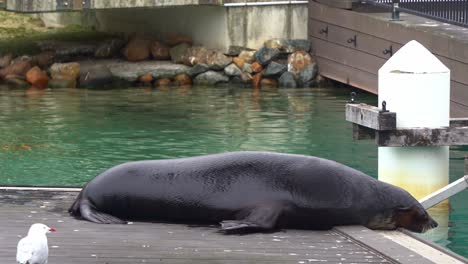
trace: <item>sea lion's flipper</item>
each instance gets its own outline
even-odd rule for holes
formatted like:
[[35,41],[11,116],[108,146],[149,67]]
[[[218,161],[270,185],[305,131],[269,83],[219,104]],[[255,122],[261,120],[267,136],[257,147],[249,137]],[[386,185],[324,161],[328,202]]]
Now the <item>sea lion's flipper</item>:
[[284,211],[287,208],[284,203],[269,203],[260,205],[254,207],[243,211],[239,220],[226,220],[221,222],[221,231],[228,233],[241,233],[261,231],[263,232],[274,229],[276,227],[278,218]]
[[[70,212],[73,216],[78,217],[78,216],[82,218],[95,223],[106,224],[127,224],[127,222],[121,219],[103,212],[98,211],[92,203],[87,199],[79,199],[79,213],[75,212],[77,211]],[[70,210],[74,210],[77,206],[76,201]]]

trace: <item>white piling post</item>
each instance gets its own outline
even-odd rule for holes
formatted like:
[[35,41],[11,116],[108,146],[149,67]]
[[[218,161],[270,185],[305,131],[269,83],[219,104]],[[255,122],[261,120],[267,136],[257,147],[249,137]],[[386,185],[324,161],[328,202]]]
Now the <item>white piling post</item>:
[[[413,128],[417,127],[434,128],[449,127],[450,97],[450,70],[437,59],[434,55],[418,42],[413,40],[409,42],[397,52],[378,70],[378,94],[379,107],[385,100],[387,109],[396,113],[397,121],[397,128]],[[448,184],[449,158],[449,146],[437,147],[378,147],[378,174],[379,180],[391,183],[405,189],[418,199],[424,197]],[[444,222],[448,221],[448,217],[436,220]],[[448,223],[438,223],[443,226]]]

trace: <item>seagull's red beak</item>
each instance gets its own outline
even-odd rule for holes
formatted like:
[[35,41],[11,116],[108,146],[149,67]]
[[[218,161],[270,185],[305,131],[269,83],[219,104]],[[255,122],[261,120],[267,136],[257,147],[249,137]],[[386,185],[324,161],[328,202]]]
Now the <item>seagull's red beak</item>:
[[49,232],[56,232],[56,229],[55,228],[51,228],[50,227]]

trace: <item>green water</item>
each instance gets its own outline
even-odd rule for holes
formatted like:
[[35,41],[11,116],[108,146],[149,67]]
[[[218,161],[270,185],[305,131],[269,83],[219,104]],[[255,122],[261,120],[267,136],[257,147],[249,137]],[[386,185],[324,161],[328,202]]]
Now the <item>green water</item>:
[[[347,88],[282,89],[255,91],[248,89],[195,87],[190,89],[178,88],[164,90],[135,88],[101,91],[82,90],[78,89],[50,90],[43,92],[0,89],[0,185],[44,185],[77,186],[82,185],[105,169],[126,161],[146,159],[162,159],[241,150],[274,151],[280,152],[313,155],[335,160],[365,172],[375,177],[377,169],[377,148],[372,141],[352,141],[351,125],[344,120],[344,106],[351,90]],[[468,255],[468,191],[452,198],[448,235],[435,238],[436,242],[464,256]],[[451,150],[450,172],[452,181],[463,175],[463,157],[468,149],[459,148]],[[376,96],[361,93],[358,100],[375,105],[377,100]]]

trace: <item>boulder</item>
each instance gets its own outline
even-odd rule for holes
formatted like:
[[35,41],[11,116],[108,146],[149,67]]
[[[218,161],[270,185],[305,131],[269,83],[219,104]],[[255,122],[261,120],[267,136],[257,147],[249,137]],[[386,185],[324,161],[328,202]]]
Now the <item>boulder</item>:
[[307,65],[303,70],[299,72],[298,76],[298,80],[301,86],[305,86],[305,84],[311,81],[316,77],[318,70],[317,64],[315,63],[314,63]]
[[32,58],[35,65],[39,66],[41,68],[46,68],[53,64],[56,56],[56,53],[52,51],[44,51],[46,52],[42,52],[36,55]]
[[112,73],[106,65],[98,64],[93,65],[88,65],[81,67],[79,79],[79,83],[80,87],[85,88],[101,88],[106,85],[113,83],[115,79]]
[[250,84],[251,86],[253,77],[250,73],[244,73],[246,72],[242,73],[240,77],[243,82],[247,84]]
[[245,62],[250,63],[254,62],[254,58],[255,52],[254,50],[243,50],[238,56],[239,58],[244,60]]
[[41,70],[38,66],[35,66],[29,70],[26,74],[26,80],[33,86],[37,88],[43,89],[47,88],[48,84],[49,78],[46,72]]
[[186,43],[182,43],[170,49],[170,56],[173,63],[184,63],[186,60],[186,56],[187,52],[190,47],[190,45]]
[[243,69],[244,68],[245,60],[241,58],[237,57],[235,57],[234,59],[233,57],[233,62],[239,69]]
[[257,50],[257,51],[254,56],[255,60],[263,66],[267,65],[268,63],[280,56],[280,51],[277,49],[273,49],[262,47],[261,49]]
[[89,41],[84,42],[74,41],[44,40],[46,41],[39,41],[35,42],[39,48],[43,51],[50,51],[55,52],[56,56],[55,57],[55,62],[69,62],[81,57],[93,57],[98,46],[98,43],[92,43]]
[[7,53],[9,54],[6,54],[0,57],[0,69],[3,68],[4,68],[10,65],[10,64],[13,60],[14,59],[14,55],[11,53]]
[[309,52],[311,48],[311,43],[309,40],[303,39],[271,39],[264,42],[264,47],[272,49],[277,49],[281,52],[286,53],[292,53],[298,51],[302,51]]
[[282,64],[275,62],[271,62],[265,69],[263,73],[265,77],[279,76],[283,73],[287,71],[287,65]]
[[210,51],[204,47],[200,46],[194,46],[196,47],[191,47],[187,49],[185,60],[184,64],[191,66],[193,66],[199,64],[205,64],[207,63],[207,59],[213,52],[214,51]]
[[0,69],[0,79],[3,78],[8,75],[15,75],[22,76],[24,77],[28,70],[29,71],[34,65],[34,63],[31,57],[26,56],[22,56],[13,60],[10,64],[10,65],[2,69]]
[[214,85],[222,83],[226,83],[230,80],[229,79],[228,77],[218,72],[214,71],[207,71],[207,72],[200,74],[193,79],[194,84],[201,85]]
[[262,65],[260,63],[256,62],[255,62],[251,64],[251,68],[252,72],[257,73],[261,72],[263,69]]
[[210,67],[211,70],[222,70],[230,64],[232,63],[232,59],[222,53],[214,51],[209,55],[208,55],[206,64]]
[[154,82],[154,86],[157,87],[167,87],[171,85],[172,83],[171,79],[167,78],[160,78],[162,79],[158,79]]
[[172,78],[176,75],[189,72],[190,69],[191,68],[185,65],[172,63],[171,61],[157,61],[153,60],[134,63],[134,62],[119,61],[118,60],[112,61],[106,64],[109,68],[115,78],[124,80],[129,82],[133,82],[137,81],[139,77],[145,74],[151,74],[155,79],[166,78]]
[[170,34],[166,36],[165,35],[164,41],[166,44],[172,47],[172,46],[176,46],[180,44],[185,43],[191,46],[193,42],[192,38],[189,36],[181,34]]
[[7,85],[15,88],[27,88],[31,86],[24,78],[23,76],[11,74],[4,77],[4,80]]
[[313,60],[310,54],[304,51],[296,51],[288,56],[288,71],[293,73],[297,75],[302,71],[309,65],[313,63]]
[[235,64],[231,64],[225,68],[224,69],[224,73],[228,76],[240,76],[242,73],[241,69],[239,69]]
[[260,84],[261,88],[269,88],[278,87],[278,81],[274,79],[270,78],[262,78]]
[[297,83],[294,74],[290,72],[286,72],[282,74],[278,81],[279,81],[279,87],[286,88],[295,88],[297,87]]
[[52,79],[76,80],[80,75],[80,64],[76,62],[72,62],[70,63],[54,63],[50,68],[50,72]]
[[209,66],[205,64],[197,64],[191,68],[188,73],[188,75],[192,78],[200,74],[208,71],[209,70]]
[[145,74],[143,75],[138,78],[138,82],[143,83],[151,83],[154,79],[152,75],[150,74]]
[[74,80],[56,79],[50,79],[48,83],[48,88],[54,89],[69,88],[76,88],[76,81]]
[[117,38],[113,39],[110,39],[98,45],[94,53],[94,57],[99,58],[110,58],[118,56],[120,52],[125,45],[125,41],[121,39]]
[[243,68],[242,70],[244,70],[242,71],[250,74],[253,73],[252,66],[252,65],[248,63],[244,63]]
[[258,73],[254,75],[253,74],[252,82],[252,86],[254,89],[258,89],[261,88],[261,82],[263,74],[262,73]]
[[253,50],[242,46],[233,45],[229,46],[228,51],[228,52],[224,54],[233,57],[238,56],[244,51],[253,51]]
[[157,41],[153,41],[151,44],[150,50],[153,58],[156,60],[168,60],[171,58],[170,55],[170,50],[169,46],[166,45],[161,42]]
[[188,74],[180,74],[174,77],[174,81],[175,85],[180,86],[191,86],[192,84],[192,80]]
[[122,53],[127,61],[135,62],[140,61],[147,60],[150,56],[150,49],[151,41],[148,39],[143,38],[139,37],[134,37],[136,38],[131,39],[124,48]]

